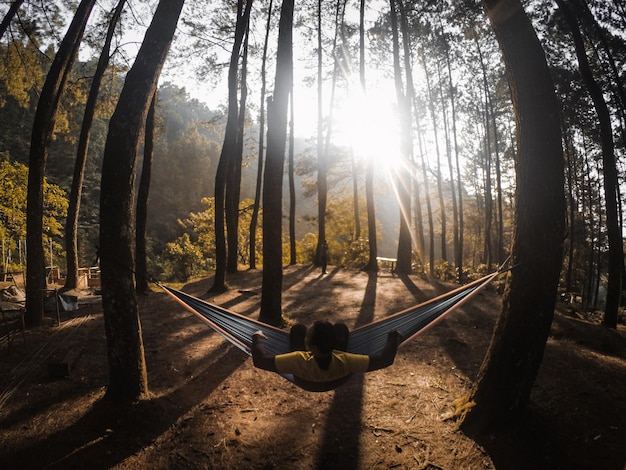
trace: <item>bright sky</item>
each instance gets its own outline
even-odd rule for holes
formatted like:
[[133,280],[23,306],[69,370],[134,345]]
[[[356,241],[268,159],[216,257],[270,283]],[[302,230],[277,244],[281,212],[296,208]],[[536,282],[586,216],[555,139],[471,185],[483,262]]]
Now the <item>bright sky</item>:
[[[341,80],[341,87],[337,87],[333,115],[333,144],[352,147],[357,158],[376,158],[380,163],[395,164],[398,158],[399,128],[395,106],[396,99],[393,78],[383,77],[381,71],[366,69],[367,97],[361,93],[358,76],[349,76],[350,90],[346,91],[345,78]],[[317,135],[318,115],[317,77],[315,48],[317,39],[316,32],[309,39],[298,35],[302,31],[295,29],[294,34],[294,56],[295,132],[300,137],[313,138]],[[226,104],[228,95],[226,79],[227,70],[225,66],[219,84],[214,87],[196,83],[194,79],[184,79],[184,73],[193,74],[191,70],[176,70],[176,78],[173,82],[180,84],[182,79],[186,88],[192,97],[204,102],[213,109]],[[249,103],[258,109],[260,85],[258,78],[260,63],[256,57],[250,65],[249,78]],[[323,112],[326,119],[329,114],[329,104],[331,93],[331,79],[325,78],[323,92]],[[270,56],[267,75],[268,94],[272,91],[274,79],[273,57]],[[369,2],[366,21],[372,21],[379,13],[375,8],[381,2]],[[354,4],[346,12],[353,22],[358,22],[358,4]],[[333,66],[328,55],[330,51],[325,51],[324,74],[327,78]],[[262,42],[265,33],[257,31],[252,34],[257,42]],[[257,28],[265,28],[265,18],[257,18],[255,22]],[[218,51],[224,58],[223,63],[227,63],[230,51]],[[270,50],[275,49],[276,37],[270,37]],[[358,57],[353,57],[354,68],[358,68]],[[167,65],[162,81],[168,80]],[[331,22],[332,29],[332,18],[325,18]],[[257,111],[252,111],[254,117]]]

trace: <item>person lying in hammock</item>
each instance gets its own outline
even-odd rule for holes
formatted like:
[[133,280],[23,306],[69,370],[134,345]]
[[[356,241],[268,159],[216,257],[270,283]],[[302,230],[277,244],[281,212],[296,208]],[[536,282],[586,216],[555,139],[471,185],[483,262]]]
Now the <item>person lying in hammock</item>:
[[364,355],[345,352],[348,341],[349,331],[345,324],[333,324],[323,321],[316,321],[308,330],[305,325],[299,324],[293,326],[290,332],[290,347],[292,352],[273,356],[266,353],[261,342],[267,337],[260,331],[255,332],[252,338],[252,359],[255,367],[281,374],[292,374],[295,378],[294,383],[310,391],[322,391],[332,389],[346,381],[352,374],[378,370],[393,364],[402,335],[394,330],[388,333],[386,345],[377,355]]

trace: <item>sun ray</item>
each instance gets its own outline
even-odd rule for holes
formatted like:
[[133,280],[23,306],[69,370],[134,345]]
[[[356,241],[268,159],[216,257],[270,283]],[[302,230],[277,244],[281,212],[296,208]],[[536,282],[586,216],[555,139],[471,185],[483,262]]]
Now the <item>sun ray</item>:
[[398,165],[401,160],[400,155],[400,145],[398,117],[394,96],[389,94],[389,90],[381,89],[374,91],[363,92],[360,85],[355,85],[350,93],[338,107],[335,119],[337,120],[338,136],[345,145],[351,146],[357,159],[367,162],[372,161],[377,172]]

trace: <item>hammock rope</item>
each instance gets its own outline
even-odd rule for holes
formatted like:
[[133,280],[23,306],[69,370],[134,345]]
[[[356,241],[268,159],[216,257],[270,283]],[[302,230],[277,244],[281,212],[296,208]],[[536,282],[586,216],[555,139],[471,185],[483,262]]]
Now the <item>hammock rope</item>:
[[[401,345],[409,342],[469,300],[505,270],[503,264],[498,270],[472,282],[428,301],[355,329],[350,333],[347,350],[352,353],[373,355],[385,346],[388,331],[398,330],[403,338]],[[268,339],[263,344],[267,354],[276,355],[290,352],[289,341],[289,332],[221,307],[160,283],[156,283],[184,307],[235,346],[248,355],[252,355],[252,336],[257,331],[262,331]]]

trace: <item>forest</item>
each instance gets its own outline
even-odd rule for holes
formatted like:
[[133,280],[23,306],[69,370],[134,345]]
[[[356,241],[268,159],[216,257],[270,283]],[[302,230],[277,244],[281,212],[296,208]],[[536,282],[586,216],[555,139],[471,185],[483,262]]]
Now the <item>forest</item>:
[[626,89],[626,5],[620,0],[464,0],[460,1],[354,0],[318,1],[228,0],[189,3],[182,0],[90,0],[72,1],[17,0],[0,2],[0,223],[3,281],[20,277],[25,294],[24,327],[32,331],[43,325],[51,272],[60,272],[61,290],[77,290],[85,267],[99,271],[108,368],[105,398],[119,405],[150,399],[140,307],[162,282],[179,285],[208,279],[203,295],[216,296],[229,292],[245,272],[259,272],[258,319],[280,329],[291,322],[285,311],[285,273],[303,265],[317,269],[326,264],[350,272],[384,276],[381,260],[391,261],[397,278],[464,285],[504,266],[506,278],[496,287],[503,303],[488,346],[467,396],[456,404],[459,427],[469,436],[483,436],[515,425],[525,413],[537,379],[558,304],[567,304],[612,334],[622,335],[626,316],[623,204],[626,199]]

